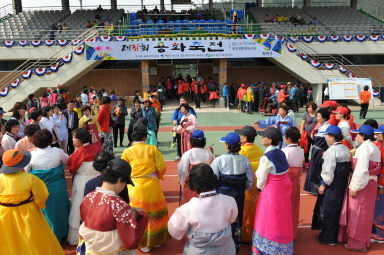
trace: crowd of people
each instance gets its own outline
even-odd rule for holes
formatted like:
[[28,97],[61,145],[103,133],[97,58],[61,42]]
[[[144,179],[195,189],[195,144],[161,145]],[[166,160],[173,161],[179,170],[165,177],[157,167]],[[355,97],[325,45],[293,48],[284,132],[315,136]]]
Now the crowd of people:
[[[117,97],[113,90],[108,94],[105,90],[85,87],[75,100],[69,100],[68,90],[60,87],[48,90],[38,99],[33,95],[29,95],[28,105],[19,102],[14,105],[11,118],[7,121],[3,117],[4,111],[0,109],[1,138],[0,199],[0,229],[5,235],[6,245],[0,245],[0,254],[30,254],[30,250],[43,254],[47,249],[54,254],[64,254],[60,245],[65,239],[70,245],[78,245],[77,254],[136,254],[136,249],[148,253],[165,243],[172,237],[180,241],[185,235],[188,240],[184,248],[184,254],[237,254],[241,243],[252,244],[251,254],[293,254],[293,242],[298,233],[300,199],[300,180],[304,168],[308,168],[303,190],[317,197],[313,212],[312,229],[321,231],[317,238],[320,243],[333,246],[338,242],[346,243],[346,248],[363,251],[370,247],[371,240],[384,242],[383,198],[384,177],[384,126],[369,118],[358,130],[348,107],[335,101],[325,101],[319,108],[297,84],[273,84],[241,85],[235,93],[242,111],[253,112],[256,94],[263,99],[261,108],[266,108],[265,102],[277,97],[269,118],[252,122],[264,131],[257,131],[253,126],[245,126],[220,138],[227,153],[215,157],[212,146],[206,146],[206,134],[198,127],[198,115],[188,102],[201,96],[201,86],[206,85],[200,74],[193,78],[165,79],[142,95],[138,90],[129,113],[122,97]],[[166,99],[178,96],[179,104],[172,116],[172,130],[178,153],[178,180],[180,184],[180,207],[169,217],[167,203],[159,181],[165,177],[166,165],[157,141],[162,109]],[[119,144],[124,147],[125,117],[131,115],[128,130],[129,143],[119,159],[114,157],[114,149]],[[306,104],[306,112],[298,130],[294,112],[300,104]],[[64,169],[73,176],[71,194],[68,193]],[[222,93],[229,108],[231,91],[226,83]],[[264,150],[254,143],[259,134]],[[206,86],[216,86],[212,79]]]
[[[264,19],[264,22],[267,23],[290,23],[294,25],[305,25],[306,23],[304,18],[301,12],[299,12],[298,15],[294,14],[290,17],[288,15],[276,14],[271,17],[267,13]],[[318,25],[318,21],[316,17],[314,17],[309,23],[309,24]]]

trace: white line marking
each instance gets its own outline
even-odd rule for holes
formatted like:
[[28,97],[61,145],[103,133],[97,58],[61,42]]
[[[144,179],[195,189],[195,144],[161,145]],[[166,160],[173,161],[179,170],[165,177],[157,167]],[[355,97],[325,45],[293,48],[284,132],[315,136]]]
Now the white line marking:
[[179,196],[165,196],[166,199],[179,198]]
[[310,196],[317,197],[315,195],[303,193],[299,195],[302,196]]
[[298,226],[298,228],[311,228],[311,225],[301,225],[303,226]]

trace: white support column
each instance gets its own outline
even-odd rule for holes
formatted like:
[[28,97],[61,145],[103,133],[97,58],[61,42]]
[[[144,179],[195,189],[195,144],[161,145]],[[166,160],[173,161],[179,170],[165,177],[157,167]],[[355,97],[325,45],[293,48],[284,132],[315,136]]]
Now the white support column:
[[322,104],[323,92],[323,84],[312,84],[312,90],[313,100],[318,106]]

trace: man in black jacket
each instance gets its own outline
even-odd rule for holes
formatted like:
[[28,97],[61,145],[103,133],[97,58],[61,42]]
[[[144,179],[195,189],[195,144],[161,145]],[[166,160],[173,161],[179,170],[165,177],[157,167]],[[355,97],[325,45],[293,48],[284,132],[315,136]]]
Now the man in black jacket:
[[75,105],[73,100],[70,100],[68,103],[68,108],[63,111],[63,115],[66,117],[67,121],[67,125],[69,137],[68,142],[68,147],[67,151],[70,156],[74,151],[74,147],[72,137],[72,131],[78,128],[79,128],[79,120],[78,115],[76,111],[74,111],[74,107]]
[[131,117],[130,121],[127,135],[128,135],[129,142],[128,146],[131,146],[133,140],[132,136],[133,128],[135,124],[139,118],[143,117],[143,114],[142,109],[140,106],[140,101],[138,98],[133,100],[134,105],[131,109],[130,115]]

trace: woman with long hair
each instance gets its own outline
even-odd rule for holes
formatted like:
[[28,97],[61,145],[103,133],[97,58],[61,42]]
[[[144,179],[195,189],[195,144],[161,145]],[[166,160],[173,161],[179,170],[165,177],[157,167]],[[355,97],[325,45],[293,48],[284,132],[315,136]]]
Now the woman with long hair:
[[308,141],[308,145],[307,148],[304,148],[305,154],[304,152],[306,168],[310,167],[309,166],[309,155],[311,146],[313,142],[311,135],[312,130],[313,130],[317,123],[317,117],[316,112],[317,106],[315,102],[311,101],[309,101],[306,106],[306,109],[307,113],[303,116],[301,125],[300,129],[301,137],[305,139],[305,135]]
[[190,139],[193,131],[198,128],[197,119],[195,115],[190,113],[189,111],[190,109],[188,104],[183,104],[180,106],[180,110],[183,115],[182,119],[181,117],[180,125],[177,126],[173,128],[173,131],[177,133],[181,134],[181,153],[182,155],[187,151],[191,149],[192,147],[190,143]]
[[24,130],[26,126],[25,115],[27,111],[27,107],[24,103],[20,102],[16,102],[13,107],[11,119],[14,119],[18,121],[19,123],[20,128],[18,134],[16,135],[20,138],[23,138],[24,136]]

